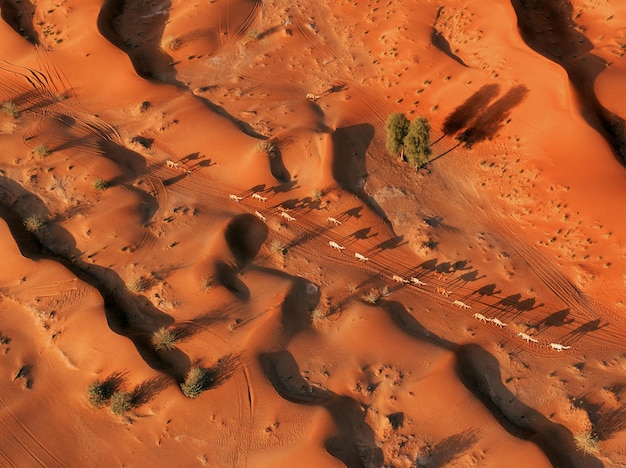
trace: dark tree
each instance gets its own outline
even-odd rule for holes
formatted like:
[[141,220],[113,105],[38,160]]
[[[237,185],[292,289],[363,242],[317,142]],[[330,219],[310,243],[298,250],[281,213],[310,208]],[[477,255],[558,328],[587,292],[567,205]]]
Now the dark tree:
[[387,119],[385,124],[386,138],[386,148],[390,155],[404,157],[404,140],[408,133],[410,125],[410,122],[404,114],[396,113],[391,113]]
[[427,119],[423,117],[419,117],[410,123],[408,132],[404,138],[403,143],[405,154],[411,167],[418,168],[422,167],[427,164],[431,153],[430,144],[430,125]]

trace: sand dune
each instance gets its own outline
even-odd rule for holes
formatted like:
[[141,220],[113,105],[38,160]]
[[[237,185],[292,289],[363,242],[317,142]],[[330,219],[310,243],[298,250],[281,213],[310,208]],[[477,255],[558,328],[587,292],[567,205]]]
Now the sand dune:
[[[626,129],[623,91],[626,9],[616,1],[474,2],[262,2],[254,0],[127,2],[110,0],[0,1],[0,254],[5,264],[0,273],[0,466],[393,466],[619,466],[625,464],[624,343]],[[431,128],[429,165],[417,172],[385,150],[385,121],[393,111],[428,118]],[[87,388],[101,382],[106,405],[93,406]],[[185,378],[195,371],[203,375],[194,388]]]

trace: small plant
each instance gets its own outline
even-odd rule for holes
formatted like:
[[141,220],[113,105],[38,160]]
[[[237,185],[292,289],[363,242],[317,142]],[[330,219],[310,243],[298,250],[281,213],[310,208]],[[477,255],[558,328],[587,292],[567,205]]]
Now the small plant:
[[109,186],[108,182],[101,178],[98,178],[93,181],[93,186],[96,191],[102,191],[106,190]]
[[162,327],[153,333],[151,340],[152,344],[156,350],[171,350],[176,348],[175,344],[179,338],[175,330],[170,329]]
[[379,290],[380,292],[380,294],[382,297],[386,297],[390,295],[391,294],[390,290],[388,286],[384,286]]
[[148,288],[148,283],[145,279],[140,277],[141,278],[137,278],[133,279],[126,283],[126,286],[129,291],[134,293],[138,293],[146,291]]
[[260,36],[259,32],[255,30],[250,30],[247,35],[248,39],[253,40],[258,40]]
[[355,284],[352,283],[348,285],[348,292],[351,294],[355,294],[358,288]]
[[23,220],[23,224],[25,228],[28,232],[35,233],[40,231],[44,229],[45,223],[42,217],[38,215],[32,215]]
[[2,104],[1,108],[3,113],[13,118],[17,118],[18,116],[18,112],[17,107],[14,102],[10,101],[6,101]]
[[590,431],[586,431],[575,434],[574,438],[577,449],[581,451],[586,454],[592,454],[598,451],[598,446],[599,438]]
[[277,149],[276,145],[271,141],[269,140],[263,140],[258,143],[256,147],[257,152],[265,154],[271,158],[275,158]]
[[213,282],[211,278],[206,276],[201,277],[200,287],[200,291],[206,293],[210,291],[213,287],[214,286]]
[[110,397],[110,406],[109,408],[112,413],[116,415],[121,415],[127,413],[132,407],[132,397],[131,393],[124,391],[117,391]]
[[270,244],[269,248],[271,252],[279,254],[284,256],[286,253],[286,249],[284,245],[280,240],[276,239],[274,239]]
[[311,197],[313,201],[320,201],[323,195],[323,191],[320,189],[314,189],[311,194]]
[[43,158],[51,153],[50,149],[46,146],[46,145],[43,144],[39,145],[33,150],[33,154],[37,157],[39,158]]
[[374,304],[378,301],[379,297],[378,293],[374,290],[372,290],[363,296],[363,300],[368,303],[370,304]]
[[326,317],[326,313],[325,312],[322,308],[318,307],[311,312],[311,317],[313,321],[313,322],[318,324],[323,322]]
[[99,380],[94,381],[87,388],[87,393],[88,399],[91,405],[97,408],[104,406],[111,398],[116,388],[108,381],[102,382]]
[[208,370],[199,366],[191,368],[186,377],[184,382],[180,386],[183,393],[186,397],[194,399],[199,396],[202,392],[208,388],[210,377]]
[[168,51],[172,52],[176,50],[182,45],[182,41],[179,39],[173,36],[167,36],[161,40],[161,48]]

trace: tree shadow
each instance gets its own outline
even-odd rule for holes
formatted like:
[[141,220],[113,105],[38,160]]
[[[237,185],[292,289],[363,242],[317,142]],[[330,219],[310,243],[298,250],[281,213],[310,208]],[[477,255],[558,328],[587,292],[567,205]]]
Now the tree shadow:
[[157,396],[156,395],[173,383],[174,382],[169,376],[159,375],[146,380],[136,386],[131,393],[131,405],[134,407],[138,407],[148,403]]
[[529,91],[524,85],[515,85],[507,93],[492,104],[476,117],[468,128],[463,132],[457,136],[458,140],[464,143],[467,148],[471,148],[475,144],[494,137],[503,126],[505,122],[509,117],[512,109],[521,103],[526,97]]
[[478,441],[480,434],[480,430],[473,429],[469,429],[450,436],[437,443],[433,446],[428,447],[426,450],[427,453],[423,456],[426,460],[422,463],[418,463],[419,468],[432,468],[446,466],[472,447]]
[[221,309],[214,311],[208,312],[197,316],[190,320],[177,324],[173,328],[173,332],[178,342],[189,338],[203,330],[217,323],[224,322],[226,321],[228,314]]
[[442,130],[443,134],[448,135],[453,135],[466,128],[473,119],[484,110],[484,109],[499,93],[500,87],[496,84],[488,84],[483,86],[453,111],[445,118]]
[[622,407],[605,409],[606,403],[602,402],[598,403],[593,402],[590,396],[586,395],[575,399],[575,407],[584,409],[587,413],[592,426],[592,433],[601,441],[609,440],[617,433],[626,430],[626,408]]

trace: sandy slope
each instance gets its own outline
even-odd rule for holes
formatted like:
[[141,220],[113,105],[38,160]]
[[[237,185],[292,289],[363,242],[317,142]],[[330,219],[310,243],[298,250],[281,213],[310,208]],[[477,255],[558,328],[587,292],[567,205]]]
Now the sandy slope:
[[[616,0],[458,2],[454,1],[263,2],[250,0],[123,2],[115,0],[14,1],[0,2],[0,99],[5,103],[0,118],[0,253],[4,262],[0,274],[0,465],[7,466],[530,466],[618,466],[626,464],[624,302],[626,260],[625,181],[626,132],[623,93],[626,9]],[[432,154],[428,169],[416,173],[385,151],[384,121],[391,112],[426,116],[432,125]],[[132,395],[132,409],[122,417],[88,405],[86,387],[99,378]],[[209,368],[212,379],[198,399],[187,399],[178,388],[191,366]],[[150,339],[161,326],[175,330],[179,339],[174,350],[155,351]],[[575,438],[589,432],[598,445],[587,455],[576,447]],[[22,221],[35,214],[46,224],[34,234],[26,230]],[[95,188],[97,178],[109,183],[104,191]]]

